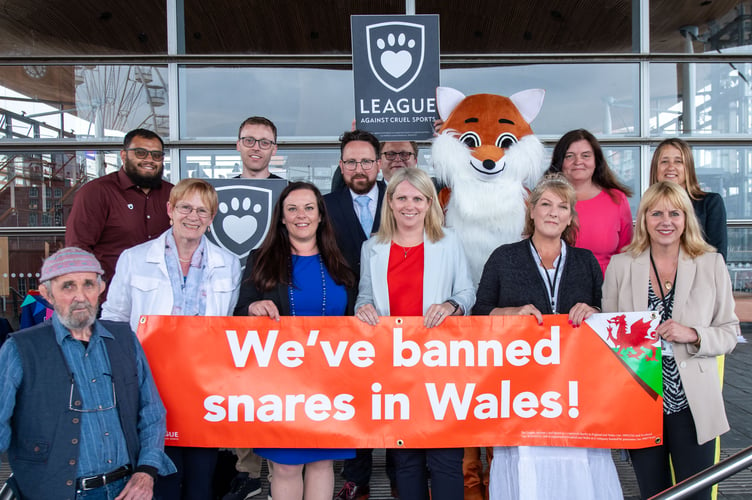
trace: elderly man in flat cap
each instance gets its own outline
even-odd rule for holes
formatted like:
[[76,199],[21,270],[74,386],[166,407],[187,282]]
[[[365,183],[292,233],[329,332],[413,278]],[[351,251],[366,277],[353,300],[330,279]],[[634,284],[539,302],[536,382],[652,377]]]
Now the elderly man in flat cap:
[[92,254],[76,247],[67,247],[47,258],[42,266],[40,292],[55,307],[51,320],[19,332],[6,341],[0,350],[0,452],[7,451],[16,486],[21,498],[31,500],[99,498],[104,499],[151,499],[156,475],[174,473],[175,467],[163,451],[166,426],[165,413],[144,354],[136,337],[127,324],[97,320],[98,298],[104,287],[102,267]]

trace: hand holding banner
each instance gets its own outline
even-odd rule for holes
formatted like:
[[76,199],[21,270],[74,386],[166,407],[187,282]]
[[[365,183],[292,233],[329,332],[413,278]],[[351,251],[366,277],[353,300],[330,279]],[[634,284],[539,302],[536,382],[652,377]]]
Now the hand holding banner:
[[[661,363],[650,313],[597,314],[577,329],[568,324],[566,315],[545,316],[542,327],[531,316],[449,317],[440,328],[424,329],[421,318],[383,317],[375,328],[351,317],[283,317],[279,322],[259,317],[210,317],[146,316],[138,331],[168,413],[168,441],[169,445],[227,447],[322,447],[373,448],[405,446],[409,448],[508,445],[535,445],[637,448],[654,445],[662,434]],[[624,342],[632,324],[649,325],[633,332],[641,341]]]

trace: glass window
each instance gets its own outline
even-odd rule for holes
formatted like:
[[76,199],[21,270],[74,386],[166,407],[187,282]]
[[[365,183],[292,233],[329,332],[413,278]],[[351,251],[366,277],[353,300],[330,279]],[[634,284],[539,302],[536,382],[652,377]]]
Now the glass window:
[[237,139],[239,125],[246,118],[253,115],[268,117],[276,124],[279,138],[288,137],[335,140],[345,131],[350,129],[355,116],[352,71],[301,67],[288,68],[210,67],[182,67],[180,71],[180,99],[181,139],[224,138],[234,144]]
[[658,63],[650,65],[650,133],[655,136],[696,135],[744,135],[752,133],[752,88],[749,83],[752,79],[752,63],[746,62],[730,63],[683,63],[672,64]]
[[[142,54],[167,53],[167,39],[166,2],[143,1],[137,2],[101,2],[79,1],[66,2],[30,0],[10,0],[3,3],[3,8],[0,12],[0,55],[21,56],[99,54]],[[44,73],[44,66],[33,67]]]
[[572,129],[584,128],[599,136],[633,136],[639,133],[638,98],[638,64],[550,64],[546,65],[518,65],[479,67],[446,68],[441,71],[441,85],[456,88],[466,95],[481,93],[493,93],[509,96],[524,89],[539,88],[547,90],[540,113],[531,124],[536,135],[549,135],[557,138]]
[[29,74],[28,67],[14,66],[0,66],[0,124],[0,141],[11,139],[71,139],[80,140],[121,138],[130,130],[138,127],[153,130],[165,138],[169,135],[166,66],[116,65],[81,65],[77,66],[37,66],[44,69],[43,74]]
[[749,2],[736,0],[707,0],[692,2],[650,1],[650,32],[651,52],[692,52],[696,53],[711,52],[752,52],[750,25],[749,17],[752,12],[752,6]]
[[[0,152],[0,171],[0,213],[5,215],[0,220],[0,229],[33,226],[63,227],[71,209],[75,193],[85,182],[120,169],[120,158],[119,151],[101,151],[83,150],[81,151],[49,152]],[[165,178],[169,178],[170,158],[165,157]]]

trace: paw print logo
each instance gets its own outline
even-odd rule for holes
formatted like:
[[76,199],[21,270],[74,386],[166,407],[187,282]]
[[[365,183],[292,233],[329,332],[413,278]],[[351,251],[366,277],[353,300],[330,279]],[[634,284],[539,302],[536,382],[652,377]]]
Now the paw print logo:
[[225,214],[222,220],[222,228],[229,238],[238,243],[246,242],[256,231],[258,227],[258,223],[255,216],[261,212],[262,208],[260,204],[252,202],[251,198],[247,197],[243,198],[241,202],[237,197],[233,197],[228,204],[224,201],[220,203],[218,209],[220,214]]
[[[380,60],[381,64],[387,72],[395,78],[399,78],[407,72],[411,65],[412,61],[412,56],[408,50],[401,50],[406,44],[406,34],[400,33],[396,38],[393,33],[389,33],[386,42],[382,38],[378,38],[376,42],[377,48],[383,51]],[[407,48],[415,48],[415,40],[411,39],[407,41]],[[395,48],[399,49],[396,53],[393,49]]]
[[399,92],[405,89],[417,78],[423,66],[425,41],[424,25],[404,22],[387,22],[370,25],[366,27],[366,38],[369,63],[373,73],[382,84],[395,92]]
[[272,190],[255,186],[235,185],[215,185],[219,200],[218,210],[211,227],[211,231],[206,234],[214,243],[236,255],[242,260],[249,254],[251,250],[259,246],[269,228],[271,217],[273,194]]

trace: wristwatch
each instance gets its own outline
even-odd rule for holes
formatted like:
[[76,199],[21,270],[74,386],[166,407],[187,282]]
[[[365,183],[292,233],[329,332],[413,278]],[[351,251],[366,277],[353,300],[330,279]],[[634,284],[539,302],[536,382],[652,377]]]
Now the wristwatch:
[[454,307],[454,308],[451,314],[455,314],[457,310],[458,310],[460,306],[459,303],[452,299],[449,299],[445,301],[447,303]]

